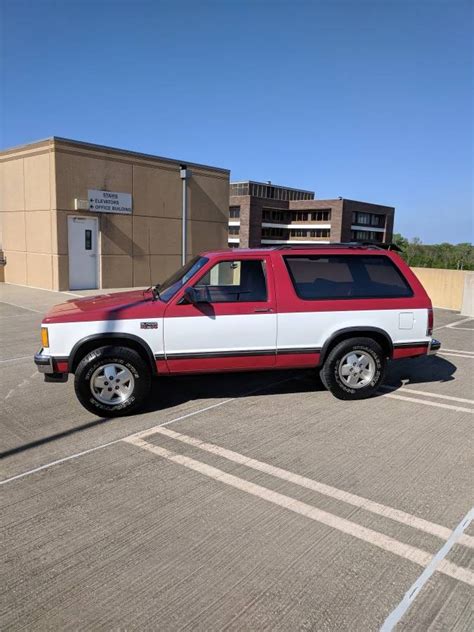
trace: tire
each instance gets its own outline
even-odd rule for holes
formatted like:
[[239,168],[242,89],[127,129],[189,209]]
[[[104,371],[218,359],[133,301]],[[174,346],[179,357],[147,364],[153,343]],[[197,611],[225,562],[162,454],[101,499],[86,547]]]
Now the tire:
[[81,404],[91,413],[104,417],[115,417],[127,415],[137,410],[146,402],[151,386],[151,371],[149,366],[137,352],[129,348],[117,346],[104,346],[88,353],[79,363],[76,370],[74,383],[76,395]]
[[369,398],[375,394],[383,379],[386,366],[386,357],[380,345],[373,338],[359,337],[344,340],[336,345],[329,353],[320,372],[321,379],[325,387],[337,398],[343,400],[356,400]]

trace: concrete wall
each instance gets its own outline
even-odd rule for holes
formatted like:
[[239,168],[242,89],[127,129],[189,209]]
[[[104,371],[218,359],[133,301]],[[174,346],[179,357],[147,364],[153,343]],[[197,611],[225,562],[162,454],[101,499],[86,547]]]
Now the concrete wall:
[[[99,219],[100,288],[141,286],[162,281],[181,265],[181,226],[182,182],[179,175],[179,162],[171,160],[61,139],[51,139],[44,142],[5,152],[0,157],[2,199],[0,205],[3,230],[3,247],[7,261],[4,278],[8,282],[59,290],[69,289],[69,269],[67,219],[69,215],[95,217]],[[227,246],[229,171],[187,163],[193,174],[188,185],[189,202],[188,257],[207,249],[223,248]],[[88,188],[132,193],[133,213],[129,215],[116,215],[74,210],[75,199],[88,200]]]
[[425,288],[431,299],[434,307],[438,307],[456,310],[461,310],[463,301],[465,280],[468,275],[472,275],[472,272],[457,270],[423,268],[413,267],[412,269]]
[[463,300],[461,308],[461,314],[467,316],[474,316],[474,272],[466,272],[464,279],[464,287]]
[[54,232],[51,221],[51,210],[55,204],[55,178],[53,144],[48,140],[15,150],[3,152],[0,158],[0,220],[2,239],[2,246],[7,263],[4,269],[4,278],[6,282],[54,289]]

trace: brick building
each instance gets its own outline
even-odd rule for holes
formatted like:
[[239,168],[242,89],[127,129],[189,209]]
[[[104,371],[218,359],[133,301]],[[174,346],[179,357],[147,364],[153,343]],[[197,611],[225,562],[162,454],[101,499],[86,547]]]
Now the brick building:
[[258,247],[262,245],[330,243],[356,241],[391,242],[393,234],[394,208],[387,206],[339,198],[322,200],[315,199],[315,192],[250,181],[230,183],[229,234],[228,243],[230,247]]

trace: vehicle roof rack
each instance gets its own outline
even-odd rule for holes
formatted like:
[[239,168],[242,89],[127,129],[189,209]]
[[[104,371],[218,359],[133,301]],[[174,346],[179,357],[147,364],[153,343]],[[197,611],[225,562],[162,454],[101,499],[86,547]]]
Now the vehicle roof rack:
[[399,246],[393,243],[354,242],[338,242],[340,243],[320,244],[312,244],[290,245],[292,244],[278,246],[273,249],[277,250],[310,249],[322,249],[359,248],[381,250],[392,250],[402,252]]

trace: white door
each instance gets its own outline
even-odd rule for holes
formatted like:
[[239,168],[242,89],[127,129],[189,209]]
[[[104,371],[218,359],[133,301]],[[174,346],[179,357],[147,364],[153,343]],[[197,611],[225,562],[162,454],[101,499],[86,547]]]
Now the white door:
[[71,290],[78,289],[94,289],[98,287],[98,218],[75,217],[71,215],[68,219],[68,238],[69,260],[69,287]]

